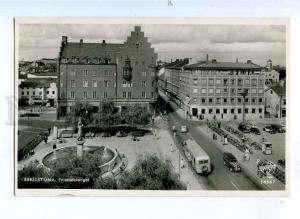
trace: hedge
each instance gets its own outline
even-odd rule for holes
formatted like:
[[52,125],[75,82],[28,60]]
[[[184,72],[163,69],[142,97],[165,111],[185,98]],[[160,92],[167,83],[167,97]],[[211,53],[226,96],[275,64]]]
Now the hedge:
[[21,149],[18,152],[18,161],[22,160],[25,156],[26,155],[32,150],[40,143],[44,140],[44,136],[43,135],[39,135],[37,136],[33,139]]

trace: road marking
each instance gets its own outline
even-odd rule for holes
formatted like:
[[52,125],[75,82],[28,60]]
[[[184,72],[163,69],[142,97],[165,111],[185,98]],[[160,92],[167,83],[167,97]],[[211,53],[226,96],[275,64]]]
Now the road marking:
[[233,182],[234,181],[230,181],[230,183],[234,186],[236,190],[240,190],[239,189]]

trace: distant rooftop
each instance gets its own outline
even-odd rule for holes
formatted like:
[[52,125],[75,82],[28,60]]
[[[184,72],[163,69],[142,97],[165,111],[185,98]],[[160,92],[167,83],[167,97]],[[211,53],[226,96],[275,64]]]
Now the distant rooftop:
[[219,62],[215,60],[210,60],[212,61],[201,61],[197,63],[189,65],[184,66],[185,69],[209,69],[228,70],[260,70],[262,67],[258,65],[253,63],[249,60],[245,63],[246,62]]
[[281,96],[285,96],[286,94],[286,87],[284,86],[277,85],[273,87],[270,88],[278,95]]
[[183,58],[185,59],[176,59],[175,61],[164,65],[163,67],[168,68],[177,69],[182,67],[188,64],[189,63],[189,59],[187,58]]

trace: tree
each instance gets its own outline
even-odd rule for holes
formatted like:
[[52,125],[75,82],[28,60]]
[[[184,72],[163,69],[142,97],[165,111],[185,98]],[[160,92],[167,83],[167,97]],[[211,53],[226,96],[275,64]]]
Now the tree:
[[81,117],[84,125],[87,125],[93,122],[94,121],[93,112],[93,106],[86,102],[87,103],[76,102],[74,107],[72,108],[71,112],[67,117],[67,123],[74,125],[72,126],[77,126],[79,117]]
[[173,170],[172,163],[168,160],[163,161],[158,158],[157,155],[151,155],[147,154],[145,157],[141,157],[136,163],[134,167],[130,170],[123,173],[118,180],[118,188],[121,189],[149,190],[185,190],[186,186],[180,181],[179,177]]

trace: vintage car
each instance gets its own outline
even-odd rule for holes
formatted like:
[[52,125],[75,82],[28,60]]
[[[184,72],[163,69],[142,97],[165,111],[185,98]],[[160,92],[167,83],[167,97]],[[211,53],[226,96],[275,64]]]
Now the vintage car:
[[240,172],[241,170],[241,168],[238,163],[236,158],[233,154],[228,152],[224,152],[223,155],[223,157],[224,165],[228,167],[231,172]]

